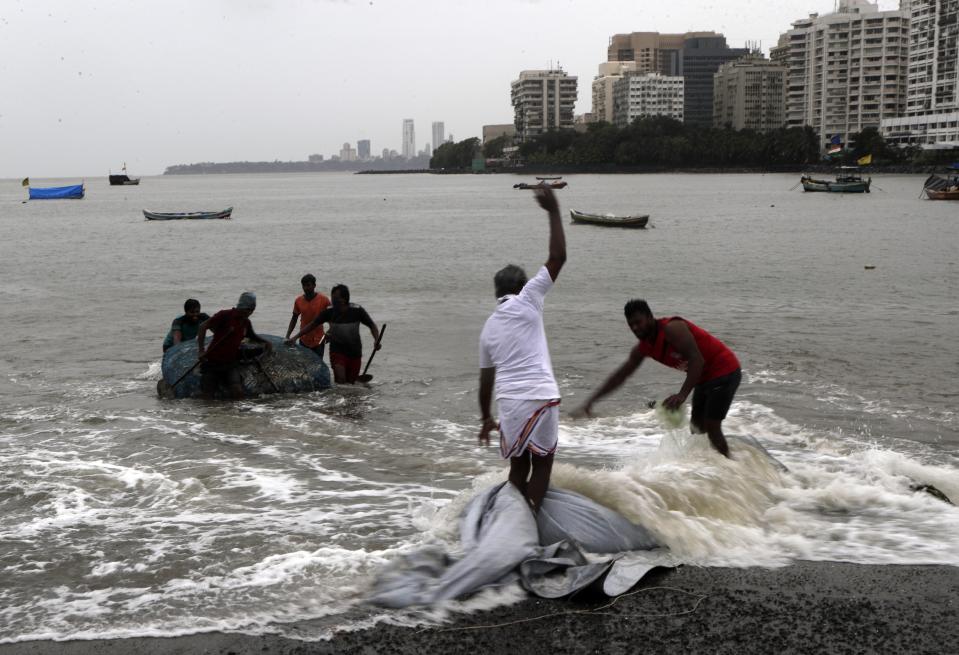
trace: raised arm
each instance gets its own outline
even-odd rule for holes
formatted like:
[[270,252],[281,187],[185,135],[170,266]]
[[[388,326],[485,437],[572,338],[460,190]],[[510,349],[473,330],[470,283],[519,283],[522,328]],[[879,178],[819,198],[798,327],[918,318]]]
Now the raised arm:
[[681,405],[699,382],[704,368],[704,359],[687,325],[682,320],[674,320],[664,325],[665,339],[687,362],[686,378],[679,393],[670,396],[664,400],[663,405],[669,409],[676,409]]
[[603,397],[619,388],[638,368],[645,358],[634,350],[630,354],[629,358],[611,374],[603,384],[595,391],[590,396],[584,404],[573,412],[573,417],[591,416],[592,408],[593,404]]
[[548,258],[545,265],[554,283],[567,259],[565,235],[560,216],[558,202],[552,190],[546,186],[536,189],[535,194],[536,199],[542,208],[548,212],[550,229]]

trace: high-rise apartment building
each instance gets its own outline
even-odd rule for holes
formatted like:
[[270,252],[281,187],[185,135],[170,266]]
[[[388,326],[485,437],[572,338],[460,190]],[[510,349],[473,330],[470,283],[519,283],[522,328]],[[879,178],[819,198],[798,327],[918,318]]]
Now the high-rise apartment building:
[[445,142],[444,136],[445,126],[443,121],[434,121],[432,124],[432,143],[434,148],[437,148]]
[[684,79],[680,76],[666,76],[656,73],[625,72],[613,85],[613,123],[619,127],[626,127],[636,118],[648,116],[666,116],[682,121],[684,109]]
[[915,144],[925,148],[959,147],[959,53],[959,3],[954,0],[912,0],[909,7],[910,28],[909,33],[909,57],[907,67],[907,87],[904,115],[897,118],[883,118],[881,125],[882,134],[888,141],[901,145]]
[[811,126],[817,133],[821,146],[825,147],[837,135],[842,143],[848,143],[850,135],[869,127],[879,127],[882,119],[899,116],[905,108],[909,21],[908,10],[879,11],[878,5],[864,0],[840,0],[835,13],[820,16],[815,14],[792,23],[793,29],[784,34],[784,40],[788,43],[786,93],[787,126]]
[[514,121],[518,135],[521,140],[555,129],[572,129],[574,124],[574,107],[577,97],[577,77],[569,75],[560,68],[550,70],[527,70],[521,72],[519,78],[511,83],[511,98],[514,109]]
[[[628,34],[618,34],[611,37],[608,49],[608,62],[634,62],[634,70],[641,73],[654,72],[667,76],[682,76],[684,80],[684,122],[699,125],[711,125],[713,109],[713,75],[723,63],[746,55],[750,52],[744,48],[728,48],[724,35],[713,32],[690,32],[682,34],[662,34],[655,32],[636,32]],[[594,104],[592,114],[600,120],[600,115],[595,104],[597,85],[594,80]],[[597,81],[604,75],[602,69]]]
[[415,142],[414,119],[403,119],[402,155],[407,160],[416,156]]
[[340,152],[339,157],[341,161],[355,161],[357,158],[357,151],[352,147],[350,143],[345,142]]
[[784,89],[786,66],[757,55],[744,58],[723,64],[714,76],[714,105],[713,124],[717,127],[729,126],[737,130],[748,129],[764,132],[784,127],[785,121],[785,102]]
[[371,159],[371,144],[370,140],[367,139],[363,140],[357,140],[357,155],[358,159],[365,161]]
[[701,35],[688,34],[683,42],[682,59],[682,73],[685,83],[684,122],[693,125],[708,126],[712,125],[713,109],[713,76],[724,63],[749,55],[749,50],[745,48],[729,48],[723,35],[719,34]]
[[637,62],[631,61],[618,61],[614,62],[606,62],[599,65],[597,74],[592,83],[592,101],[591,122],[603,122],[613,123],[613,86],[626,72],[639,70]]

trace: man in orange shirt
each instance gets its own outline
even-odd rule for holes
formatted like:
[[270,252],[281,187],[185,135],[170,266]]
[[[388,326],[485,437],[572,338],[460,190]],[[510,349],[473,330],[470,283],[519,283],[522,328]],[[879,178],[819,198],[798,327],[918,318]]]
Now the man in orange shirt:
[[[316,291],[316,278],[311,274],[305,274],[300,281],[304,293],[295,299],[293,312],[286,334],[287,341],[296,325],[297,317],[300,317],[301,330],[311,323],[322,311],[329,307],[331,303],[328,297]],[[322,359],[324,355],[325,348],[324,331],[321,324],[319,327],[301,336],[299,340],[300,344],[312,350]]]

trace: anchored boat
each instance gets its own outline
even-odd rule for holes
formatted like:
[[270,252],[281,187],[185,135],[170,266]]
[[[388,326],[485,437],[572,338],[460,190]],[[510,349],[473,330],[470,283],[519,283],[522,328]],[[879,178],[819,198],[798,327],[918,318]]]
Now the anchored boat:
[[954,176],[949,178],[934,174],[931,174],[925,181],[923,185],[924,190],[928,198],[934,200],[959,200],[959,177]]
[[130,178],[127,174],[127,168],[125,163],[124,163],[121,174],[109,174],[109,184],[112,186],[118,186],[139,185],[140,181],[140,178]]
[[520,183],[512,185],[514,189],[536,189],[541,188],[560,189],[565,188],[568,184],[567,182],[563,181],[561,177],[537,177],[538,182],[534,183]]
[[570,210],[570,214],[573,222],[613,227],[641,228],[645,228],[649,219],[649,215],[633,215],[621,216],[609,214],[602,215]]
[[29,187],[29,200],[48,199],[80,199],[84,198],[85,192],[84,184],[56,187]]
[[870,193],[871,178],[863,179],[858,167],[842,167],[834,180],[828,180],[816,179],[809,175],[802,175],[801,180],[804,191],[811,192],[863,193]]
[[196,219],[230,219],[233,207],[230,207],[224,210],[217,211],[182,212],[176,213],[152,212],[147,210],[143,210],[143,214],[147,220],[173,220]]

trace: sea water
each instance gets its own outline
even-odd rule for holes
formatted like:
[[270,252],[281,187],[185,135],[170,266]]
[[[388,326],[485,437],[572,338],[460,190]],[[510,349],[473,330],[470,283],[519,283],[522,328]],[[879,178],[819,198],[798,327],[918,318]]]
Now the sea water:
[[[312,639],[385,621],[411,625],[518,599],[516,588],[497,589],[451,606],[390,613],[363,605],[370,579],[389,559],[432,540],[457,548],[456,516],[473,492],[506,476],[496,449],[477,446],[477,338],[494,303],[491,274],[510,261],[533,271],[547,258],[547,220],[528,192],[514,191],[515,176],[471,176],[304,174],[144,178],[139,187],[109,187],[105,179],[88,180],[85,200],[21,202],[26,193],[16,181],[0,181],[0,335],[0,513],[0,641],[186,634],[212,630],[271,632]],[[758,439],[787,470],[733,446],[733,460],[722,459],[698,436],[665,426],[648,404],[678,391],[683,376],[649,361],[618,392],[597,404],[594,419],[563,418],[553,484],[590,495],[650,529],[677,560],[703,566],[783,566],[799,559],[884,564],[959,564],[959,509],[911,487],[926,483],[959,500],[959,256],[956,205],[917,199],[922,176],[876,176],[870,195],[803,194],[792,175],[576,175],[558,195],[562,210],[651,215],[646,231],[566,224],[569,260],[546,303],[545,326],[567,413],[627,357],[634,340],[621,314],[626,299],[644,297],[658,316],[683,315],[726,341],[743,361],[744,377],[724,430]],[[322,291],[341,281],[387,332],[369,386],[225,403],[160,400],[155,393],[163,336],[186,298],[198,298],[207,313],[231,306],[244,289],[259,295],[252,325],[262,333],[284,335],[302,274],[315,273]],[[235,206],[232,221],[147,222],[140,211],[210,210]]]

